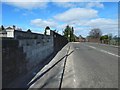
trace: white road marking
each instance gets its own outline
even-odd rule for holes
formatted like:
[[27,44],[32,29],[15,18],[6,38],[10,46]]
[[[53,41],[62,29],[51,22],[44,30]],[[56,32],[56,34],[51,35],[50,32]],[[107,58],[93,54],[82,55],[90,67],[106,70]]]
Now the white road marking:
[[91,48],[95,49],[104,53],[106,53],[113,56],[120,57],[120,56],[110,52],[100,49],[97,48],[92,46],[86,45],[87,46]]
[[112,53],[104,50],[99,50],[102,52],[112,55],[118,57],[120,57],[120,56]]
[[75,48],[78,49],[80,48]]
[[89,42],[89,43],[94,44],[98,44],[106,46],[112,46],[118,48],[120,46],[116,45],[112,45],[99,43],[93,43]]
[[90,46],[88,46],[94,49],[98,49],[96,47]]

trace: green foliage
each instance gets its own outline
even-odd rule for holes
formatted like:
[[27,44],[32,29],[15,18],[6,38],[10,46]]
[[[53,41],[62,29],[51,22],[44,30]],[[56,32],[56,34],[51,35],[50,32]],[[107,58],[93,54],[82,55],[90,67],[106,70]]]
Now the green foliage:
[[67,41],[73,42],[71,41],[75,41],[74,28],[73,27],[71,28],[68,24],[63,32],[65,34],[63,36],[67,38],[69,40]]
[[110,44],[110,40],[112,40],[112,34],[108,34],[110,35],[105,35],[100,37],[101,44],[102,43]]
[[[105,36],[101,36],[100,39],[101,40],[108,40],[109,38],[109,36],[107,35],[103,35]],[[111,40],[111,37],[110,38]]]

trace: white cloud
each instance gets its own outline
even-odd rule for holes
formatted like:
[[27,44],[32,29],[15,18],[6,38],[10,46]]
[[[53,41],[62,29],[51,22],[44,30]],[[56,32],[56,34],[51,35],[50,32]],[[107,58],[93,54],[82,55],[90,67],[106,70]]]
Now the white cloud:
[[119,0],[0,0],[3,2],[14,2],[12,1],[17,2],[119,2]]
[[[42,8],[46,8],[47,6],[47,2],[32,2],[32,0],[27,1],[27,2],[19,0],[18,1],[14,0],[4,0],[6,1],[6,5],[7,4],[14,6],[18,8],[27,9],[32,10],[30,9]],[[37,1],[39,0],[35,0]]]
[[59,14],[53,17],[56,18],[54,19],[65,22],[70,22],[75,20],[86,19],[94,18],[98,16],[98,11],[97,11],[93,9],[79,8],[73,8],[71,9],[70,9],[67,11],[63,13]]
[[75,6],[77,5],[72,2],[54,2],[53,4],[57,5],[57,6],[66,8],[77,7]]
[[[100,28],[103,34],[107,34],[112,33],[113,35],[117,35],[118,33],[118,20],[117,19],[113,19],[101,18],[95,18],[97,19],[84,20],[74,21],[75,24],[71,25],[73,24],[69,24],[69,25],[74,27],[74,32],[78,37],[80,35],[85,36],[89,35],[90,30],[94,28]],[[68,24],[64,24],[63,27],[66,28],[64,27]]]
[[0,0],[3,2],[49,2],[51,0]]
[[74,33],[78,36],[80,35],[84,36],[88,36],[89,35],[89,31],[92,29],[89,27],[75,27],[74,29]]
[[[77,26],[76,29],[75,27],[76,31],[75,33],[78,34],[87,35],[91,29],[96,28],[100,28],[104,35],[105,34],[110,34],[108,33],[118,34],[118,20],[114,19],[99,18],[98,18],[97,19],[93,19],[86,21],[88,23],[84,23],[82,22],[78,23],[78,28]],[[82,27],[85,27],[83,28],[79,27],[80,24]]]
[[60,7],[69,8],[74,8],[72,7],[77,8],[75,7],[80,7],[83,8],[81,7],[88,8],[96,7],[99,8],[104,8],[104,4],[99,2],[54,2],[54,4]]
[[56,2],[119,2],[119,0],[51,0],[49,1]]
[[50,0],[53,2],[82,2],[86,0],[84,0]]
[[86,23],[86,25],[93,27],[102,27],[107,26],[108,28],[112,26],[117,26],[118,25],[118,21],[116,20],[103,18],[96,18],[98,19],[93,19]]
[[87,3],[86,7],[90,8],[93,7],[103,8],[104,6],[102,3],[98,2],[89,2],[91,3]]
[[47,26],[49,26],[53,28],[56,28],[58,24],[54,21],[49,19],[49,20],[36,19],[32,20],[31,19],[31,24],[38,27],[45,28]]

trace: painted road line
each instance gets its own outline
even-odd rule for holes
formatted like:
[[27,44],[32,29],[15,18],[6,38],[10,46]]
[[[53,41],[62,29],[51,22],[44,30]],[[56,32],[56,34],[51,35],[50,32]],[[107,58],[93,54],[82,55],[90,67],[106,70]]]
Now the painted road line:
[[111,46],[117,48],[120,46],[108,44],[99,43],[95,43],[89,42],[91,44],[97,44],[105,46]]
[[91,48],[95,49],[101,52],[106,53],[113,56],[120,57],[120,56],[115,54],[101,49],[88,45],[85,45]]
[[118,57],[120,57],[120,56],[112,53],[104,50],[99,50],[102,52],[112,55]]

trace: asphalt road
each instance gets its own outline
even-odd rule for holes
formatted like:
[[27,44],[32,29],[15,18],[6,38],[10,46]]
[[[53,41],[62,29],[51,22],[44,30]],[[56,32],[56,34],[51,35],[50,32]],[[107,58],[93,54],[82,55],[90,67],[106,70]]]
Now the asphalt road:
[[62,88],[118,88],[118,54],[118,48],[113,46],[98,44],[93,43],[89,43],[85,42],[86,43],[70,43],[71,48],[71,52],[73,50],[75,51],[69,56],[67,60],[66,69],[63,82],[62,84]]
[[[37,73],[35,77],[33,79],[32,84],[29,88],[29,89],[36,88],[59,88],[61,80],[64,62],[65,62],[65,58],[62,57],[66,57],[66,52],[69,51],[67,57],[67,58],[64,75],[63,76],[62,84],[61,88],[118,88],[118,48],[113,46],[106,45],[94,43],[87,43],[89,42],[82,43],[76,42],[78,43],[69,43],[61,50],[60,50],[50,63],[44,67],[41,71]],[[55,63],[59,61],[60,59],[60,62],[58,63],[50,70],[41,77],[40,77],[43,73],[45,71],[50,67],[54,65]],[[70,46],[70,48],[68,51],[68,47]],[[40,78],[37,78],[38,77]]]

